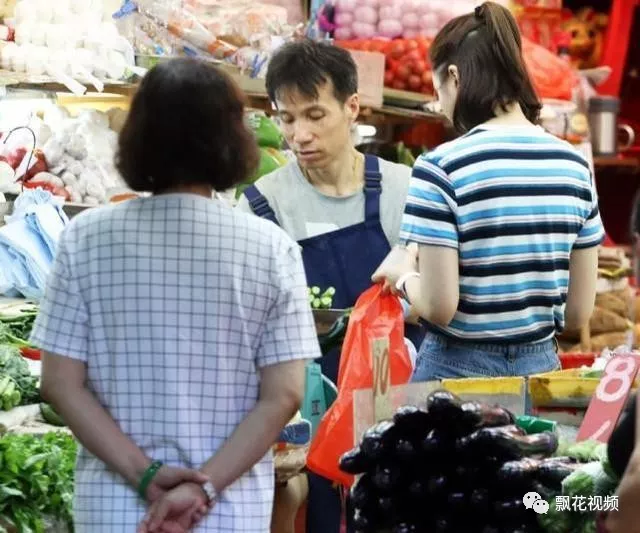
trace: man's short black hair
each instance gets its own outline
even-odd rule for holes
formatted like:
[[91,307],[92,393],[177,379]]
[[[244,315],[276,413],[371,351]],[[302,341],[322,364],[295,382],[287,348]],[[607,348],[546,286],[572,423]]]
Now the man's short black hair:
[[258,165],[258,150],[255,138],[245,122],[244,113],[245,107],[243,94],[230,77],[209,63],[193,59],[180,58],[159,64],[145,76],[133,100],[127,120],[120,134],[116,165],[127,184],[135,191],[159,193],[181,185],[207,184],[217,191],[227,190],[244,181]]
[[318,88],[331,81],[336,99],[342,103],[358,91],[358,78],[356,65],[350,53],[342,48],[326,43],[306,39],[300,41],[292,42],[284,45],[276,51],[270,62],[266,78],[266,86],[270,101],[275,102],[282,90],[297,90],[301,95],[315,100],[318,96]]

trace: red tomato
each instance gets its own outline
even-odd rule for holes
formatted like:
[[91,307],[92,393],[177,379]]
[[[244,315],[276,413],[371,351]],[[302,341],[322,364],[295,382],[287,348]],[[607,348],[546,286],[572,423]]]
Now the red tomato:
[[405,64],[401,64],[397,69],[396,71],[396,75],[398,79],[406,81],[410,77],[411,73],[411,70],[409,66]]
[[433,76],[431,71],[430,70],[426,70],[422,75],[422,81],[424,85],[432,85],[433,83]]
[[433,95],[434,93],[434,91],[432,85],[424,85],[420,88],[420,92],[427,95]]
[[391,86],[395,78],[393,72],[389,70],[388,69],[385,73],[384,78],[384,85],[387,86]]
[[391,58],[387,58],[386,61],[386,69],[391,71],[395,73],[400,65],[399,61],[395,60]]
[[420,61],[424,61],[424,55],[418,48],[412,50],[403,56],[403,61],[412,62]]
[[402,57],[405,53],[406,52],[406,48],[404,42],[400,41],[395,41],[392,45],[390,49],[390,53],[391,55],[394,59],[398,59]]
[[409,51],[414,50],[419,48],[419,42],[415,39],[410,39],[406,41],[406,49]]
[[412,68],[413,73],[421,77],[423,76],[423,75],[428,69],[426,62],[422,60],[420,60],[413,63]]
[[409,77],[408,82],[408,86],[412,91],[416,91],[419,90],[422,85],[422,81],[420,77],[414,74]]
[[392,87],[395,89],[400,90],[406,90],[407,87],[405,82],[401,80],[394,80]]
[[380,40],[375,40],[372,44],[371,51],[375,52],[386,53],[388,45],[388,42]]

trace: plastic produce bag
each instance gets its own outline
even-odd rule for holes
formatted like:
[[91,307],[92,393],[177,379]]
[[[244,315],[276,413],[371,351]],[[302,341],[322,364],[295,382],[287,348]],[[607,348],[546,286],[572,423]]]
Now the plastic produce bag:
[[345,486],[350,486],[354,479],[339,469],[339,457],[354,446],[353,391],[359,389],[369,389],[373,387],[372,343],[374,339],[386,338],[389,342],[389,371],[391,385],[406,384],[412,375],[412,363],[404,339],[404,328],[403,309],[397,297],[391,294],[382,294],[382,286],[376,285],[361,295],[352,311],[341,355],[338,377],[338,396],[321,421],[307,457],[307,467],[315,473]]
[[523,38],[523,55],[525,63],[539,98],[566,100],[572,100],[574,91],[579,87],[579,78],[577,73],[569,63],[545,48]]

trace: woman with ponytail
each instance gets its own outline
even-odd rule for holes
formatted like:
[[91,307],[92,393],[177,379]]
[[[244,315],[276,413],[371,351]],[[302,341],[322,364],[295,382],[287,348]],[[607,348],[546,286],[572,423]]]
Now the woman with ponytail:
[[553,370],[559,366],[554,337],[562,329],[578,330],[588,321],[594,307],[598,249],[604,234],[589,164],[573,147],[536,126],[541,106],[523,61],[521,37],[516,22],[507,9],[488,1],[469,14],[450,21],[435,38],[430,52],[435,86],[443,112],[461,136],[420,157],[414,167],[402,225],[402,239],[407,246],[393,251],[394,257],[383,263],[374,276],[374,281],[385,282],[418,309],[429,331],[421,348],[414,377],[416,381],[453,377],[523,375]]

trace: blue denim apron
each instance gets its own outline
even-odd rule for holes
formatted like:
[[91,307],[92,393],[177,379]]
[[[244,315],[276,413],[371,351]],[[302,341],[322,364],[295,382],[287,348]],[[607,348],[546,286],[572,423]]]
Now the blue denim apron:
[[[390,251],[390,246],[380,221],[380,200],[382,188],[382,178],[377,157],[366,154],[365,159],[365,213],[364,222],[300,241],[308,285],[325,289],[331,286],[337,290],[333,300],[333,307],[339,309],[352,307],[360,295],[371,286],[371,277]],[[339,533],[341,507],[339,492],[333,488],[331,482],[314,474],[309,474],[309,500],[307,512],[307,533]],[[278,224],[275,214],[265,198],[254,185],[245,190],[245,194],[255,214]],[[337,383],[340,349],[328,353],[318,361],[324,373],[333,383]],[[406,334],[418,348],[424,334],[422,327],[407,328]]]

